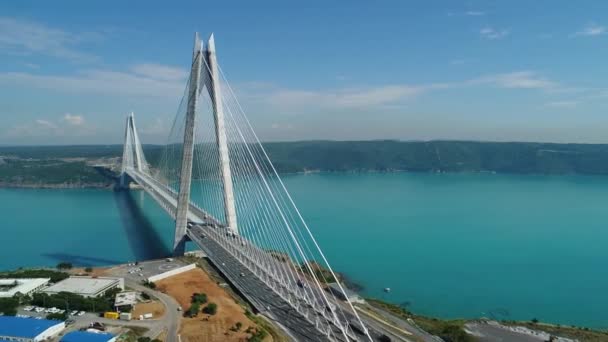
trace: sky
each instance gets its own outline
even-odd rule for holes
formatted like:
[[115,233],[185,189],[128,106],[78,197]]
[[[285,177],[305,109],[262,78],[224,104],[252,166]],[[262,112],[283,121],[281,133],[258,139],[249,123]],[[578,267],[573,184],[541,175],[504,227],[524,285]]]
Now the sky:
[[219,62],[260,138],[265,141],[311,140],[316,139],[347,140],[393,139],[404,140],[456,139],[461,140],[608,143],[608,1],[601,1],[318,1],[88,1],[0,1],[0,145],[77,144],[122,144],[126,114],[135,112],[142,143],[164,143],[184,89],[192,54],[193,35],[197,31],[204,37],[214,32]]

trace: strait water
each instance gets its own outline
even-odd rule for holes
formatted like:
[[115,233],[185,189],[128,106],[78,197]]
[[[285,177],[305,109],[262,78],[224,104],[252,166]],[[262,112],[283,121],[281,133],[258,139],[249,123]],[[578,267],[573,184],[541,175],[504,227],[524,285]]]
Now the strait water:
[[[525,176],[478,174],[318,174],[285,176],[285,181],[334,269],[346,274],[350,280],[362,286],[364,295],[377,297],[403,305],[418,313],[444,317],[493,317],[501,319],[531,319],[601,328],[608,328],[608,178],[579,176]],[[82,265],[103,265],[167,255],[172,238],[173,222],[144,192],[119,193],[103,190],[18,190],[0,189],[0,270],[23,266],[54,265],[63,260]],[[389,294],[382,290],[386,287],[393,289]]]

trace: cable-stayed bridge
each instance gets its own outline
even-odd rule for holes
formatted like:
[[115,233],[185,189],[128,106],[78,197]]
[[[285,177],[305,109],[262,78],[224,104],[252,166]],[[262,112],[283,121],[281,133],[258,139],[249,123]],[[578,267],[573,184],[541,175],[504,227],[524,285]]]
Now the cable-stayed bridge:
[[138,136],[133,113],[127,119],[122,165],[121,186],[127,187],[130,181],[139,184],[175,221],[174,256],[184,255],[186,241],[192,241],[206,253],[214,264],[257,310],[280,325],[297,341],[370,341],[377,338],[376,333],[367,329],[353,306],[341,285],[337,282],[340,293],[328,290],[326,284],[338,279],[271,162],[217,62],[213,34],[204,45],[196,34],[190,75],[163,151],[149,164],[146,159]]

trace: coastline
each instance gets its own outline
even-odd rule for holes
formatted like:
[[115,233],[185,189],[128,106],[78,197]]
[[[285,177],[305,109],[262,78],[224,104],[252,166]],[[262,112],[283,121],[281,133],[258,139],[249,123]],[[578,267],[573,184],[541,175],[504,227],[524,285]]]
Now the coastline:
[[52,190],[53,189],[57,190],[64,189],[103,189],[110,190],[114,188],[114,184],[110,183],[69,183],[65,184],[41,183],[0,183],[0,189],[48,189]]
[[[556,324],[534,320],[527,321],[509,320],[496,320],[483,317],[466,319],[447,319],[436,317],[420,315],[410,311],[397,304],[390,303],[380,299],[372,298],[365,298],[367,305],[357,309],[364,312],[366,316],[373,316],[379,322],[395,328],[395,319],[405,321],[413,327],[426,333],[447,340],[469,342],[478,341],[477,337],[482,337],[485,329],[498,329],[509,333],[513,332],[535,336],[543,333],[547,336],[558,337],[565,341],[603,341],[608,340],[608,330]],[[99,271],[104,271],[111,268],[121,266],[121,264],[114,264],[92,267],[90,271],[83,273],[82,265],[70,264],[72,268],[63,270],[48,266],[36,267],[21,267],[9,270],[0,270],[0,278],[15,276],[15,274],[31,271],[40,271],[55,272],[59,274],[95,274]]]
[[[416,171],[396,169],[385,170],[373,169],[354,169],[352,170],[309,170],[290,172],[279,172],[280,176],[316,175],[323,174],[339,175],[340,174],[348,175],[367,174],[399,174],[404,173],[437,175],[435,174],[460,175],[473,174],[523,176],[540,177],[538,176],[555,177],[567,177],[571,176],[592,177],[601,177],[608,176],[604,174],[572,173],[520,173],[489,171],[484,170],[480,171],[470,170],[472,171],[443,171],[439,170],[433,171]],[[116,181],[114,178],[107,182],[82,183],[48,183],[42,182],[34,183],[0,182],[0,189],[106,189],[110,190],[114,188]]]

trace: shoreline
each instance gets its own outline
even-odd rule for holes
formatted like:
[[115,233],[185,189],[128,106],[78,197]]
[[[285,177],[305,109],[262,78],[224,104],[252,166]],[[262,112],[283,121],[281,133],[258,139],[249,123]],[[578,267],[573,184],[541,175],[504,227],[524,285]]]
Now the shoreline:
[[[441,331],[446,328],[457,328],[466,331],[469,324],[498,324],[504,327],[523,327],[548,333],[570,338],[576,338],[586,334],[600,335],[604,336],[608,341],[608,328],[598,328],[529,320],[501,320],[484,317],[470,318],[446,318],[438,316],[421,315],[402,307],[401,305],[381,299],[370,297],[362,297],[371,306],[406,320],[421,329],[435,335],[441,335]],[[6,274],[35,270],[41,270],[59,272],[70,274],[74,271],[88,267],[92,268],[92,275],[98,270],[105,270],[123,265],[124,263],[112,264],[92,266],[73,264],[71,269],[60,269],[51,266],[29,267],[21,267],[14,269],[0,270],[0,280]],[[148,260],[140,260],[143,262]]]
[[[538,177],[542,176],[549,177],[570,177],[574,176],[581,177],[606,177],[608,174],[570,173],[505,173],[494,171],[417,171],[393,169],[391,170],[342,170],[338,171],[326,170],[311,170],[292,172],[279,172],[279,176],[288,176],[328,174],[334,175],[345,174],[343,175],[361,174],[399,174],[403,173],[436,175],[440,174],[455,175],[464,175],[468,174],[477,175],[492,175],[515,176],[525,176]],[[103,189],[112,190],[116,185],[114,181],[106,183],[63,183],[59,184],[53,183],[14,183],[0,182],[0,189]]]
[[62,184],[42,183],[34,184],[30,183],[20,184],[11,183],[11,184],[4,183],[0,183],[0,189],[46,189],[50,190],[71,189],[108,189],[110,190],[114,188],[114,184],[100,183],[76,184]]

